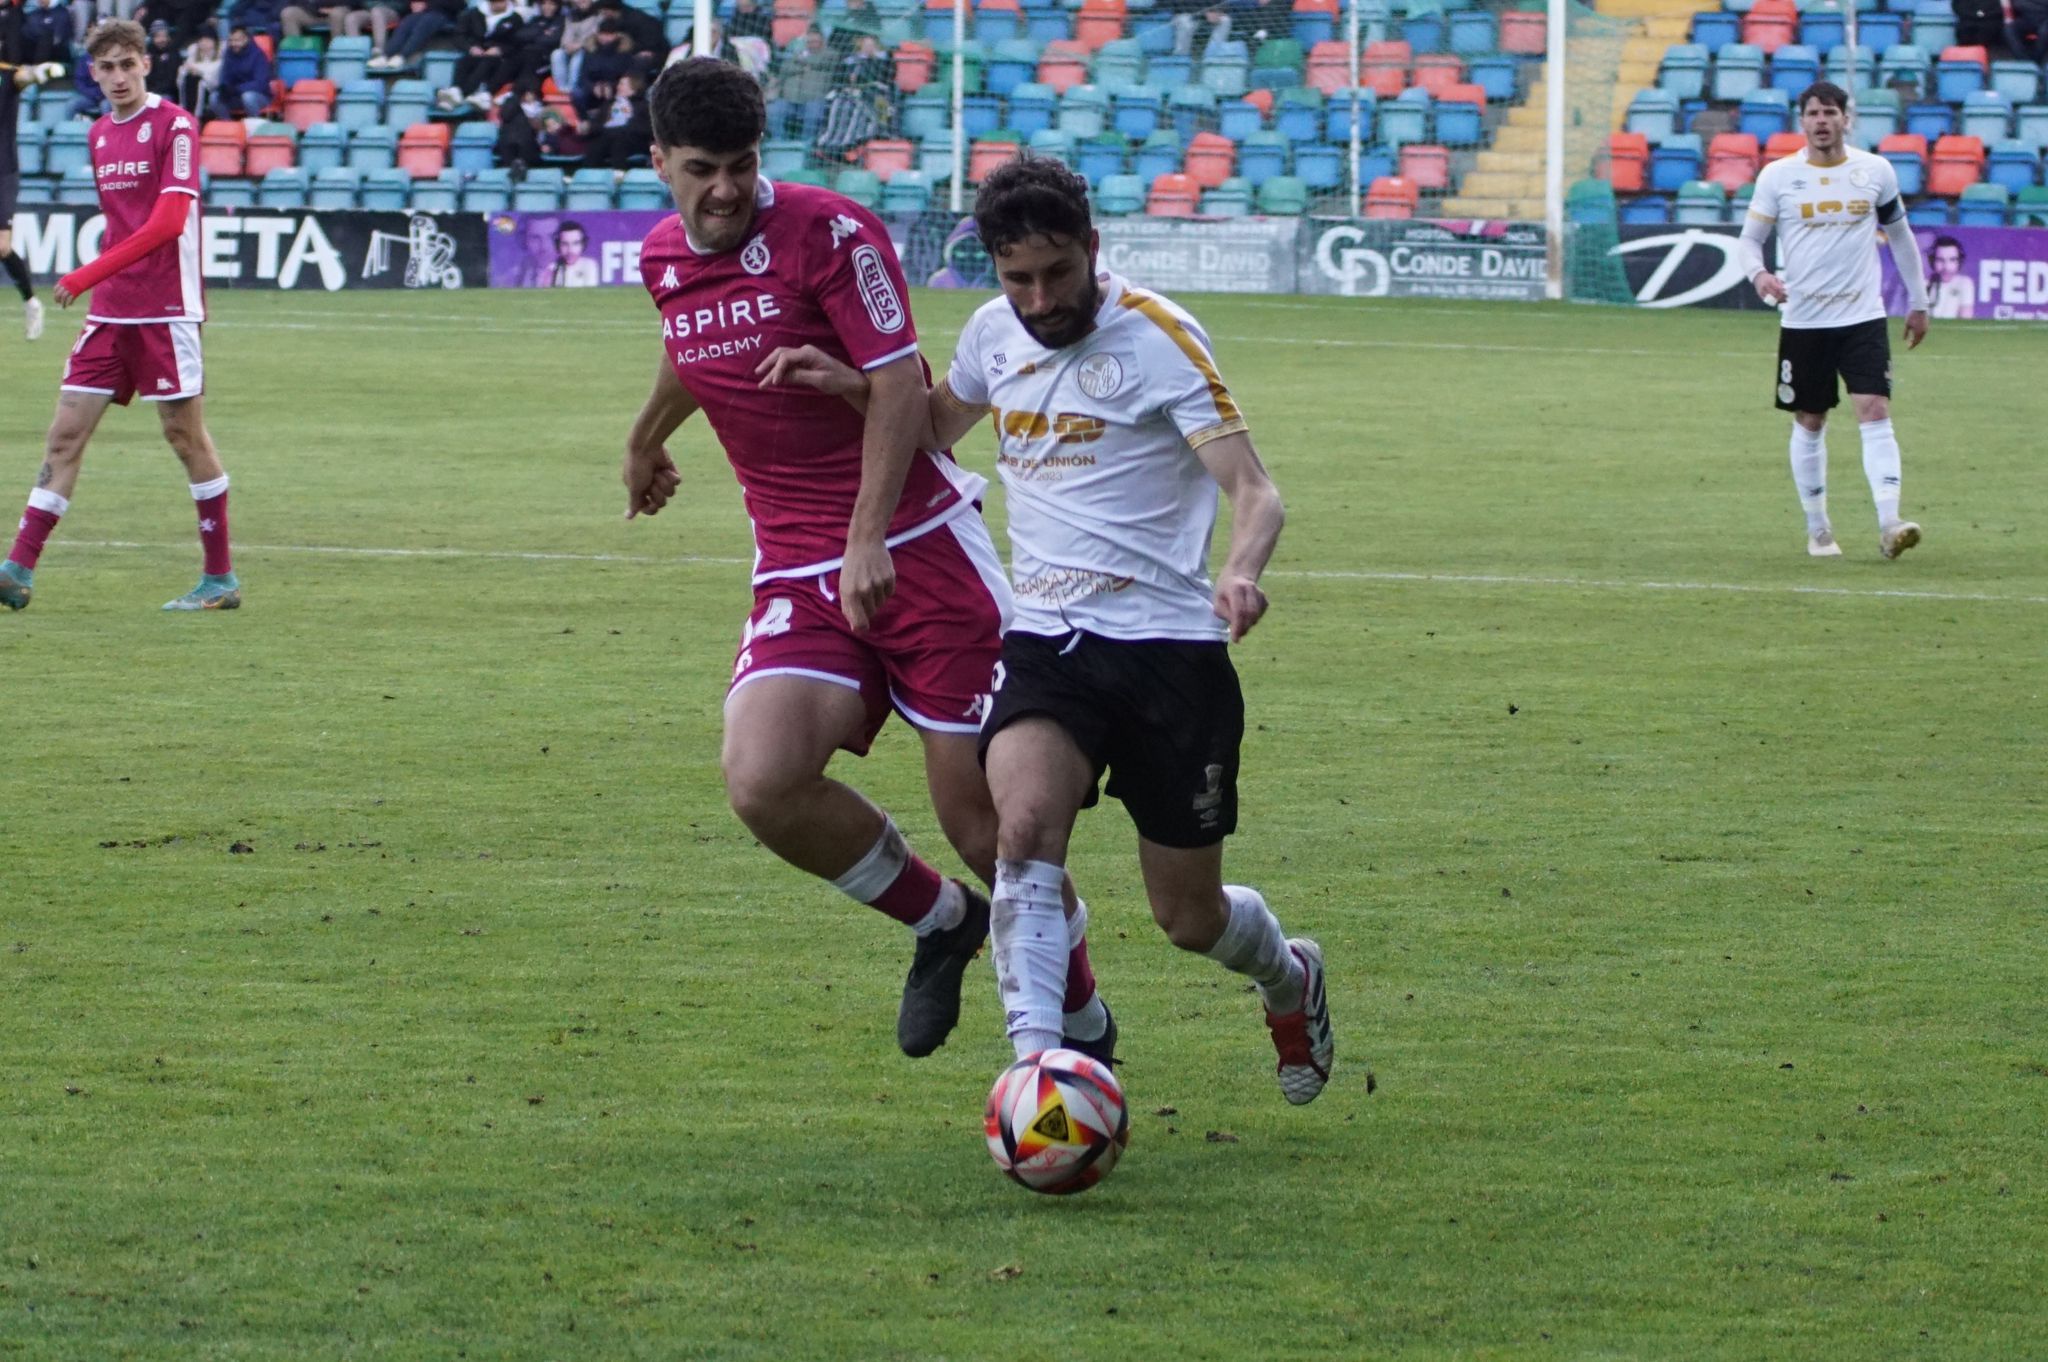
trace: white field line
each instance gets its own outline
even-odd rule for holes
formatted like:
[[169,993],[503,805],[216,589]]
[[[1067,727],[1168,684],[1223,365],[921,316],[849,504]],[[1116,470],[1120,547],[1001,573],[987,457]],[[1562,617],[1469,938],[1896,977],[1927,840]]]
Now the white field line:
[[[1793,584],[1774,585],[1478,573],[1276,569],[1264,574],[1274,579],[1524,587],[1592,591],[1686,592],[1913,600],[1938,602],[2048,605],[2048,595],[2006,594],[1882,588],[1831,587]],[[693,565],[748,567],[750,559],[704,555],[591,554],[454,548],[409,548],[332,545],[235,545],[239,553],[406,559],[430,559],[674,566]],[[58,548],[187,552],[192,545],[100,540],[57,540]]]

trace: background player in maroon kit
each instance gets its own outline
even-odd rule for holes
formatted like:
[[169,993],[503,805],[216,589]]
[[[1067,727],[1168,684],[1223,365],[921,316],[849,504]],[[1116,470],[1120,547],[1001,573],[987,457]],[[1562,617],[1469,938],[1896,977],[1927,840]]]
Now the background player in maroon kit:
[[102,255],[59,281],[53,296],[62,307],[99,285],[64,375],[56,415],[47,437],[45,458],[8,557],[0,566],[0,601],[17,611],[30,603],[35,565],[51,531],[68,508],[85,448],[110,402],[125,405],[136,395],[158,404],[163,434],[185,466],[198,513],[204,572],[196,588],[165,605],[166,610],[235,609],[240,603],[239,584],[230,564],[227,512],[228,479],[203,420],[200,332],[205,310],[200,268],[198,129],[194,116],[146,91],[149,62],[144,31],[132,21],[111,20],[94,27],[86,42],[94,76],[112,110],[93,124],[88,134],[101,207],[107,221]]
[[[663,352],[652,394],[629,434],[624,469],[629,517],[658,512],[681,481],[663,443],[693,411],[704,410],[739,477],[756,540],[755,596],[726,702],[723,768],[730,803],[747,827],[779,857],[913,928],[919,940],[898,1017],[898,1045],[914,1057],[937,1049],[957,1021],[961,975],[987,936],[989,907],[984,896],[939,874],[910,850],[885,812],[824,772],[836,749],[864,753],[893,708],[920,732],[933,802],[946,838],[985,882],[994,878],[995,818],[975,751],[1010,603],[1004,572],[975,503],[985,483],[940,451],[917,450],[927,382],[894,249],[880,221],[846,198],[809,186],[771,184],[757,173],[765,114],[758,84],[728,63],[699,58],[669,67],[651,92],[655,161],[680,209],[648,235],[641,254],[642,277],[662,315]],[[763,362],[777,347],[813,344],[868,374],[872,394],[865,416],[814,389],[763,386]],[[1085,913],[1069,888],[1067,1042],[1107,1058],[1115,1034],[1086,962]]]

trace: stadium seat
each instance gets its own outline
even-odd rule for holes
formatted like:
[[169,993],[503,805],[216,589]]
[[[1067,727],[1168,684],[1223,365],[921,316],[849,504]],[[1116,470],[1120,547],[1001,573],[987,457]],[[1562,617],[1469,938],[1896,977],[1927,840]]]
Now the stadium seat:
[[[1407,74],[1412,61],[1411,50],[1406,42],[1387,41],[1368,44],[1362,52],[1359,78],[1362,85],[1373,90],[1381,100],[1396,98],[1408,84]],[[1348,81],[1348,65],[1345,76]]]
[[1790,105],[1790,95],[1785,91],[1767,87],[1754,90],[1743,98],[1738,110],[1737,129],[1756,138],[1760,141],[1777,132],[1787,130],[1793,121]]
[[1061,97],[1054,125],[1082,142],[1100,135],[1108,128],[1109,102],[1107,94],[1098,87],[1090,85],[1078,85],[1068,89]]
[[1311,143],[1298,146],[1293,157],[1292,176],[1314,191],[1329,191],[1345,183],[1348,174],[1347,155],[1343,150],[1325,144]]
[[1968,186],[1982,181],[1986,154],[1982,143],[1977,137],[1958,135],[1940,137],[1933,145],[1928,176],[1927,193],[1943,197],[1956,197]]
[[952,131],[948,129],[921,140],[918,145],[916,168],[925,175],[935,185],[949,182],[953,175]]
[[1088,69],[1086,60],[1066,52],[1055,52],[1050,46],[1041,58],[1037,69],[1035,83],[1041,84],[1062,95],[1074,88],[1087,83]]
[[1055,129],[1047,129],[1031,135],[1026,144],[1031,155],[1057,160],[1071,169],[1075,166],[1077,157],[1076,142],[1071,135]]
[[1440,53],[1426,53],[1415,58],[1411,77],[1413,86],[1429,90],[1433,96],[1449,86],[1464,83],[1463,60],[1453,55]]
[[[1292,32],[1295,39],[1311,49],[1318,43],[1336,38],[1340,23],[1344,21],[1343,10],[1338,0],[1292,0]],[[1488,49],[1492,45],[1489,36]]]
[[322,43],[318,37],[301,36],[283,39],[279,46],[274,69],[277,78],[285,82],[288,87],[300,80],[321,76],[322,69]]
[[367,73],[367,62],[372,53],[371,38],[342,36],[331,39],[324,53],[321,75],[337,86],[363,79]]
[[1902,129],[1899,98],[1895,91],[1872,88],[1858,90],[1856,117],[1850,126],[1849,139],[1854,146],[1872,151],[1884,137]]
[[1307,87],[1280,90],[1274,109],[1274,128],[1294,143],[1318,141],[1323,135],[1323,96],[1321,92]]
[[336,97],[336,87],[331,81],[324,79],[304,79],[293,85],[286,97],[283,113],[284,120],[303,133],[316,124],[330,121]]
[[421,123],[408,126],[398,139],[396,167],[416,179],[434,179],[447,167],[452,138],[450,126],[444,123]]
[[935,59],[933,48],[921,42],[905,41],[896,47],[892,54],[896,89],[907,94],[914,94],[924,89],[932,79]]
[[[950,125],[950,99],[936,89],[925,89],[910,95],[900,105],[899,129],[904,137],[917,142]],[[803,159],[808,159],[808,148],[801,143],[790,143]]]
[[373,80],[358,80],[339,87],[334,106],[332,120],[344,128],[353,129],[375,125],[381,121],[385,87],[384,82]]
[[468,173],[493,167],[496,128],[490,124],[478,121],[466,121],[456,126],[451,143],[451,163],[456,170]]
[[877,177],[878,181],[885,183],[896,173],[913,167],[916,147],[910,140],[896,138],[880,138],[867,142],[862,149],[861,166]]
[[1796,41],[1819,52],[1827,52],[1844,42],[1846,31],[1845,18],[1839,9],[1812,9],[1800,15]]
[[1726,46],[1740,42],[1740,16],[1729,12],[1708,10],[1694,14],[1691,32],[1692,41],[1711,54],[1716,54]]
[[1249,53],[1245,43],[1234,40],[1211,42],[1204,56],[1201,72],[1201,82],[1222,97],[1244,94],[1248,88]]
[[931,198],[931,183],[919,172],[913,169],[904,169],[893,174],[883,186],[881,208],[884,213],[920,213],[928,208]]
[[1289,38],[1273,38],[1260,43],[1248,74],[1248,83],[1255,88],[1284,89],[1301,85],[1305,61],[1301,44]]
[[74,121],[49,128],[47,135],[45,161],[45,174],[59,177],[68,175],[74,167],[84,166],[90,173],[89,124],[83,121]]
[[[1714,136],[1708,147],[1707,168],[1700,180],[1713,183],[1727,193],[1754,181],[1759,168],[1759,150],[1757,138],[1745,133],[1724,133]],[[1682,185],[1679,205],[1683,206]]]
[[433,92],[423,79],[401,79],[392,82],[388,90],[382,121],[388,126],[404,129],[427,121],[433,101]]
[[1637,193],[1645,189],[1650,151],[1647,138],[1641,133],[1619,132],[1608,135],[1605,162],[1606,178],[1616,192]]
[[224,179],[208,184],[205,189],[205,201],[209,210],[237,211],[257,207],[258,182],[247,177],[239,179]]
[[271,122],[261,124],[248,136],[244,172],[247,176],[260,178],[272,169],[294,165],[297,158],[297,136],[289,124]]
[[847,167],[838,171],[832,187],[835,191],[863,207],[873,211],[880,207],[883,186],[879,178],[868,170],[858,167]]
[[990,138],[976,141],[971,146],[967,168],[967,182],[977,186],[998,167],[1020,154],[1022,147],[1017,141]]
[[809,158],[809,148],[804,142],[787,139],[777,139],[761,143],[761,172],[772,180],[786,179],[807,166]]
[[1650,189],[1659,192],[1675,190],[1683,184],[1701,178],[1703,159],[1701,138],[1695,134],[1674,134],[1655,146],[1650,157]]
[[972,32],[976,40],[987,45],[1017,38],[1025,31],[1022,9],[1017,0],[979,0],[974,9]]
[[1679,188],[1674,205],[1673,222],[1683,225],[1701,225],[1718,224],[1727,219],[1727,192],[1721,183],[1706,180],[1688,182]]
[[1517,55],[1540,56],[1545,53],[1547,40],[1547,21],[1544,13],[1535,11],[1505,11],[1499,16],[1500,51]]
[[1576,181],[1568,189],[1565,201],[1566,220],[1576,225],[1611,226],[1616,223],[1617,209],[1614,187],[1606,181],[1594,179]]
[[1889,87],[1904,81],[1923,91],[1929,90],[1930,64],[1925,51],[1917,45],[1901,43],[1885,48],[1879,64],[1878,80],[1880,85]]
[[1307,210],[1309,196],[1307,186],[1299,179],[1289,176],[1276,176],[1259,185],[1256,192],[1257,209],[1262,214],[1272,216],[1303,216]]
[[2031,103],[2039,97],[2041,86],[2041,72],[2032,63],[2024,61],[2000,60],[1991,64],[1991,88],[2003,95],[2015,106]]
[[617,205],[621,210],[642,211],[665,211],[673,208],[672,196],[665,182],[650,168],[642,167],[628,170],[616,188]]
[[2006,225],[2010,209],[2011,191],[2004,184],[1984,182],[1967,186],[1962,190],[1958,200],[1956,221],[1959,226],[1997,227]]
[[[1330,97],[1325,104],[1323,139],[1334,144],[1347,145],[1351,137],[1354,103],[1352,90],[1342,90]],[[1369,142],[1373,140],[1376,118],[1377,98],[1370,89],[1359,88],[1356,92],[1356,105],[1360,139]]]
[[2048,227],[2048,187],[2036,186],[2020,190],[2015,197],[2011,212],[2013,226]]
[[219,120],[205,123],[201,126],[200,145],[200,166],[203,173],[217,177],[243,175],[246,152],[247,130],[239,120]]
[[430,181],[415,182],[411,188],[411,211],[429,213],[453,213],[459,210],[462,181],[461,172],[445,169],[441,175]]
[[1825,78],[1853,92],[1873,85],[1875,80],[1877,55],[1872,49],[1860,47],[1856,50],[1853,70],[1850,61],[1850,50],[1844,44],[1827,51],[1825,66]]
[[991,50],[990,59],[984,70],[985,87],[989,93],[1006,98],[1019,86],[1033,81],[1038,64],[1039,44],[1026,37],[1013,37],[995,42]]
[[1145,205],[1145,186],[1143,181],[1131,174],[1113,174],[1104,177],[1094,194],[1094,208],[1106,216],[1128,216],[1142,212]]
[[1910,105],[1905,112],[1905,129],[1931,140],[1954,132],[1954,109],[1946,103],[1938,100],[1923,100]]
[[1439,90],[1435,108],[1435,140],[1448,146],[1470,147],[1477,146],[1484,140],[1485,93],[1477,85],[1459,84]]
[[1763,84],[1764,55],[1759,48],[1746,44],[1728,44],[1716,54],[1711,85],[1712,97],[1715,101],[1728,102],[1738,101]]
[[387,167],[366,172],[361,186],[360,205],[364,210],[402,212],[410,208],[412,179],[404,170],[394,167]]
[[1926,198],[1913,203],[1908,207],[1908,223],[1915,229],[1937,229],[1951,224],[1953,220],[1951,206],[1948,201],[1938,198]]
[[1773,161],[1802,152],[1805,146],[1804,134],[1794,131],[1784,131],[1770,136],[1764,146],[1762,157],[1763,164],[1768,164]]
[[1989,147],[1986,169],[1986,181],[2001,184],[2015,195],[2038,183],[2040,176],[2040,159],[2033,148],[2025,142],[2005,139]]
[[1470,81],[1484,89],[1490,102],[1499,103],[1513,102],[1518,96],[1520,65],[1514,57],[1503,55],[1474,57],[1467,68]]
[[1419,203],[1419,188],[1413,183],[1397,176],[1383,176],[1372,181],[1366,193],[1362,217],[1369,219],[1408,219],[1414,217]]
[[454,84],[454,68],[460,56],[456,51],[435,49],[425,52],[419,59],[418,78],[424,81],[431,90],[438,90]]
[[98,207],[97,185],[92,167],[88,164],[69,166],[58,179],[56,202],[63,206],[72,207]]
[[462,212],[493,214],[511,207],[511,181],[509,172],[501,168],[491,167],[473,173],[462,189]]
[[1195,76],[1194,63],[1191,57],[1169,53],[1148,57],[1145,77],[1146,81],[1164,90],[1172,91],[1183,87],[1200,85]]
[[1876,152],[1892,163],[1899,183],[1901,195],[1910,199],[1924,192],[1927,174],[1928,143],[1926,138],[1914,133],[1896,133],[1881,139]]
[[1137,41],[1129,39],[1117,39],[1104,44],[1095,52],[1090,75],[1091,83],[1113,90],[1118,87],[1139,85],[1145,82],[1145,55]]
[[1058,96],[1048,87],[1033,81],[1028,81],[1015,87],[1008,98],[1005,124],[1026,137],[1052,127],[1058,105]]
[[1215,133],[1199,132],[1189,141],[1185,155],[1184,170],[1185,177],[1203,190],[1217,188],[1234,174],[1237,147],[1232,141]]
[[1794,96],[1820,78],[1820,60],[1816,48],[1801,44],[1793,43],[1784,45],[1771,55],[1769,85]]
[[1097,49],[1122,37],[1126,16],[1125,0],[1083,0],[1074,22],[1074,39],[1089,48]]
[[2033,146],[2038,150],[2048,148],[2048,103],[2024,106],[2017,111],[2015,122],[2014,137]]
[[1666,50],[1660,69],[1658,84],[1660,88],[1682,101],[1703,98],[1709,64],[1706,47],[1696,44],[1675,44]]
[[1156,217],[1189,217],[1195,214],[1202,188],[1185,174],[1171,173],[1159,176],[1152,182],[1145,208],[1146,215]]
[[1400,148],[1397,177],[1410,182],[1420,190],[1442,191],[1449,187],[1449,151],[1445,146],[1417,142]]
[[524,178],[515,185],[512,192],[512,209],[525,212],[554,212],[560,209],[565,188],[565,178],[560,168],[544,166],[529,169]]
[[261,207],[295,209],[306,207],[311,177],[303,167],[280,167],[267,172],[258,184],[257,205]]
[[314,176],[307,199],[307,206],[316,210],[343,210],[357,207],[362,171],[349,165],[326,168]]
[[[1930,51],[1938,52],[1954,44],[1956,33],[1955,18],[1951,0],[1920,0],[1912,9],[1911,26],[1911,37],[1914,44]],[[1877,45],[1874,38],[1865,38],[1873,46]]]
[[1958,103],[1970,93],[1986,87],[1988,74],[1988,52],[1981,46],[1953,46],[1942,50],[1936,66],[1936,81],[1935,96],[1945,102]]
[[1113,133],[1104,133],[1076,142],[1074,170],[1094,188],[1107,178],[1122,174],[1127,170],[1128,146],[1124,139]]
[[1649,225],[1664,224],[1670,222],[1670,202],[1664,195],[1646,194],[1620,201],[1618,215],[1620,223],[1624,225]]
[[398,137],[398,130],[381,126],[357,127],[351,134],[344,165],[360,170],[387,168],[394,164]]
[[1111,127],[1132,141],[1141,141],[1159,129],[1164,100],[1160,92],[1148,86],[1115,87],[1111,95]]
[[1745,44],[1757,47],[1767,55],[1793,42],[1797,31],[1797,7],[1792,0],[1756,0],[1742,21],[1742,39]]
[[1971,91],[1963,100],[1958,130],[1963,134],[1976,137],[1987,144],[2005,139],[2010,133],[2012,125],[2012,106],[2006,96],[1994,90]]
[[1200,216],[1219,218],[1238,218],[1250,215],[1253,208],[1252,191],[1246,182],[1239,178],[1233,178],[1222,185],[1203,193],[1198,209]]
[[1135,148],[1132,159],[1132,173],[1148,185],[1160,175],[1178,172],[1184,155],[1184,146],[1170,130],[1160,130]]
[[1429,128],[1433,102],[1428,90],[1415,87],[1404,91],[1394,100],[1378,105],[1379,140],[1393,146],[1429,140]]
[[1306,61],[1305,84],[1327,94],[1347,86],[1350,79],[1349,47],[1341,41],[1325,41],[1316,44],[1310,49]]
[[[16,150],[18,173],[25,178],[41,176],[44,172],[46,143],[48,131],[39,124],[29,123],[17,128]],[[24,193],[22,197],[25,201],[28,196]]]
[[1268,179],[1287,173],[1290,149],[1289,140],[1280,132],[1260,130],[1249,135],[1238,143],[1238,172],[1255,190]]
[[1679,101],[1667,91],[1649,89],[1638,92],[1631,100],[1625,115],[1624,131],[1641,134],[1653,143],[1660,143],[1678,131]]
[[1216,130],[1218,122],[1218,102],[1214,92],[1201,85],[1187,85],[1175,89],[1168,100],[1167,111],[1170,127],[1183,140],[1191,139],[1197,132]]
[[992,95],[984,94],[963,95],[960,104],[960,118],[967,137],[971,140],[991,134],[1003,125],[1001,115],[1001,101]]
[[1474,56],[1494,52],[1497,46],[1497,26],[1492,14],[1483,10],[1469,9],[1454,11],[1449,15],[1447,38],[1450,52],[1462,55]]

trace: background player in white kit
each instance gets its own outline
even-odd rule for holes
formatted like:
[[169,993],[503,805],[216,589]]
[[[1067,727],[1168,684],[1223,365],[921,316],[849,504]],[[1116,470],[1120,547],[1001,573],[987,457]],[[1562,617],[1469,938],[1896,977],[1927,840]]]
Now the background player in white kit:
[[[1880,525],[1880,553],[1889,560],[1920,542],[1920,526],[1900,518],[1901,455],[1890,417],[1891,361],[1871,223],[1880,225],[1909,296],[1909,312],[1902,331],[1909,350],[1920,343],[1929,328],[1926,283],[1894,169],[1886,159],[1847,145],[1848,95],[1834,83],[1816,82],[1797,99],[1806,148],[1765,167],[1758,178],[1739,244],[1742,266],[1762,299],[1782,306],[1775,405],[1795,415],[1790,450],[1793,476],[1808,523],[1808,552],[1816,557],[1840,555],[1826,511],[1826,413],[1839,403],[1837,375],[1847,388],[1859,422],[1864,466]],[[1784,266],[1783,279],[1766,269],[1761,248],[1775,229]]]
[[69,503],[87,445],[110,403],[126,404],[135,396],[158,404],[163,434],[185,467],[198,516],[204,568],[198,586],[163,606],[167,611],[234,609],[242,600],[230,559],[227,512],[228,478],[203,420],[200,332],[205,310],[200,261],[198,126],[192,114],[147,92],[147,37],[134,21],[111,20],[94,27],[86,42],[93,73],[111,107],[88,131],[99,199],[107,224],[102,255],[60,280],[53,297],[63,307],[96,287],[84,328],[68,359],[42,465],[6,562],[0,562],[0,602],[17,611],[29,605],[38,556]]
[[[980,742],[998,815],[998,864],[991,932],[1009,1033],[1019,1056],[1059,1044],[1066,960],[1059,885],[1073,825],[1104,773],[1139,831],[1139,864],[1154,917],[1173,943],[1254,979],[1264,1002],[1286,1100],[1309,1103],[1326,1086],[1334,1050],[1319,947],[1307,938],[1288,939],[1257,889],[1222,882],[1222,840],[1234,830],[1243,701],[1226,646],[1253,628],[1268,606],[1257,582],[1278,540],[1284,510],[1196,321],[1169,301],[1097,269],[1085,182],[1056,160],[1020,157],[993,173],[978,192],[974,215],[1005,295],[981,307],[964,329],[947,377],[932,393],[923,447],[946,448],[993,410],[1009,513],[1015,608]],[[815,349],[774,354],[766,375],[865,401],[865,378]],[[1206,565],[1220,489],[1232,499],[1233,533],[1225,566],[1212,584]]]

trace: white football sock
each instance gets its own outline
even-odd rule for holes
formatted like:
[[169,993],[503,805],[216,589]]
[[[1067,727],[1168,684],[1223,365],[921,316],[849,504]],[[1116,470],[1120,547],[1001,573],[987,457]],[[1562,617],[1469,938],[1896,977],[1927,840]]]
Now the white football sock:
[[220,495],[229,489],[230,479],[224,472],[221,476],[203,483],[188,483],[194,501],[202,501]]
[[1810,535],[1828,527],[1826,492],[1826,461],[1825,430],[1811,431],[1794,421],[1790,446],[1791,469]]
[[1230,906],[1230,917],[1222,935],[1207,955],[1234,972],[1253,978],[1269,1011],[1282,1015],[1301,1009],[1305,973],[1299,961],[1288,947],[1280,925],[1257,890],[1246,886],[1225,885],[1223,889]]
[[939,897],[930,911],[913,926],[914,933],[921,937],[958,926],[965,917],[966,897],[960,882],[947,877],[942,879]]
[[35,488],[30,491],[27,498],[27,505],[32,508],[40,509],[50,514],[61,517],[68,511],[69,499],[44,488]]
[[1889,418],[1860,424],[1864,468],[1875,505],[1880,529],[1897,521],[1901,482],[1901,454],[1892,423]]
[[1000,860],[998,866],[991,911],[991,938],[1007,1032],[1018,1058],[1060,1045],[1069,940],[1062,895],[1063,867],[1043,861]]
[[[1107,1031],[1109,1015],[1098,989],[1081,1009],[1063,1014],[1063,1036],[1082,1041],[1098,1041]],[[1076,911],[1067,920],[1069,954],[1085,940],[1088,919],[1087,905],[1076,897]]]

